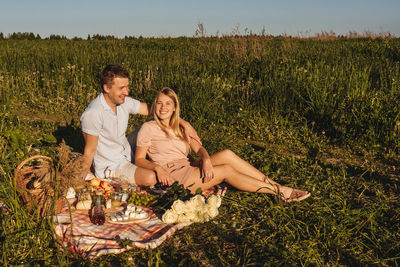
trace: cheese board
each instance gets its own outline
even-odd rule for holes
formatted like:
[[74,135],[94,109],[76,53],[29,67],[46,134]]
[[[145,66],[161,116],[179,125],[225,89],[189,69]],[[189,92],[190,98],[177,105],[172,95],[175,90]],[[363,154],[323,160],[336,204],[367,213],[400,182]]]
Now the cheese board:
[[[141,222],[146,221],[149,219],[150,219],[150,214],[146,212],[142,211],[142,216],[139,218],[133,218],[128,216],[124,216],[124,214],[120,212],[115,213],[115,212],[106,214],[106,220],[108,223],[115,224],[124,224],[137,223]],[[116,218],[121,217],[118,219]]]

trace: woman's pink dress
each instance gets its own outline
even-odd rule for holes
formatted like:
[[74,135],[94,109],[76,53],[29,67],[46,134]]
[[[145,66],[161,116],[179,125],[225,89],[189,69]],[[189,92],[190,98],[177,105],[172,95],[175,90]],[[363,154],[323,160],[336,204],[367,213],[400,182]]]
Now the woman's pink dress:
[[169,138],[161,129],[154,120],[147,122],[142,125],[137,137],[137,147],[148,147],[147,153],[151,161],[165,168],[173,179],[186,187],[187,187],[194,183],[190,178],[193,170],[196,168],[190,165],[191,164],[188,158],[189,149],[189,145],[178,137],[176,137],[172,131]]

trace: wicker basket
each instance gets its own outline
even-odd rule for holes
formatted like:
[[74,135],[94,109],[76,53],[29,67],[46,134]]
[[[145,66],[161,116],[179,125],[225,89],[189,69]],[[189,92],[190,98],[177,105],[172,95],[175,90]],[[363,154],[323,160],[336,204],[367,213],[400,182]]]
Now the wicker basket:
[[[52,166],[53,159],[49,157],[38,155],[27,158],[17,166],[15,173],[15,185],[19,193],[24,204],[29,206],[37,210],[41,217],[44,217],[49,214],[50,210],[54,200],[55,172]],[[65,205],[65,201],[63,197],[59,197],[55,202],[54,213],[58,214]],[[40,164],[31,166],[24,166],[34,160],[41,160]]]

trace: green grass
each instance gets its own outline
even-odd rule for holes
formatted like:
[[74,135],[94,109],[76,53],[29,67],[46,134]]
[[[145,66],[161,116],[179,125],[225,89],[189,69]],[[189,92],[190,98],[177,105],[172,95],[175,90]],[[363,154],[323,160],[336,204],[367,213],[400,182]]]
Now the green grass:
[[[0,198],[10,212],[1,211],[1,259],[2,265],[67,265],[76,264],[110,266],[121,264],[132,265],[321,265],[346,266],[361,265],[398,266],[400,262],[399,156],[400,110],[400,39],[380,38],[338,39],[327,41],[249,36],[251,37],[148,39],[101,41],[44,40],[30,41],[0,40]],[[55,157],[56,148],[63,138],[74,151],[83,152],[83,142],[80,130],[79,117],[87,105],[99,92],[98,73],[108,63],[122,64],[131,74],[131,96],[150,104],[159,89],[166,85],[177,91],[181,100],[183,117],[194,125],[210,153],[229,148],[278,182],[312,191],[312,198],[300,203],[284,204],[264,195],[239,192],[230,188],[216,219],[209,223],[192,225],[177,232],[156,249],[150,250],[135,249],[119,255],[106,255],[92,261],[85,261],[77,256],[71,258],[60,250],[54,240],[51,220],[42,220],[21,204],[12,182],[15,167],[28,156],[38,154]],[[146,118],[134,117],[130,120],[129,131],[144,122]]]

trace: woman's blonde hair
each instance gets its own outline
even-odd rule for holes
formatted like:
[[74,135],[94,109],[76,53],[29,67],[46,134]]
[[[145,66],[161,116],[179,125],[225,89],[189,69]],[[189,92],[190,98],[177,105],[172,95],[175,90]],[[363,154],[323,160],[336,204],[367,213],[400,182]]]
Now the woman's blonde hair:
[[168,137],[170,137],[170,133],[168,132],[167,127],[162,124],[156,114],[156,110],[155,109],[157,100],[160,95],[163,94],[167,96],[173,100],[175,106],[175,110],[172,115],[170,120],[169,125],[172,130],[174,134],[182,140],[186,142],[183,132],[179,124],[180,116],[180,107],[178,97],[176,93],[171,89],[167,87],[165,87],[161,89],[161,90],[157,95],[155,99],[151,108],[150,112],[152,115],[158,126],[165,132]]

